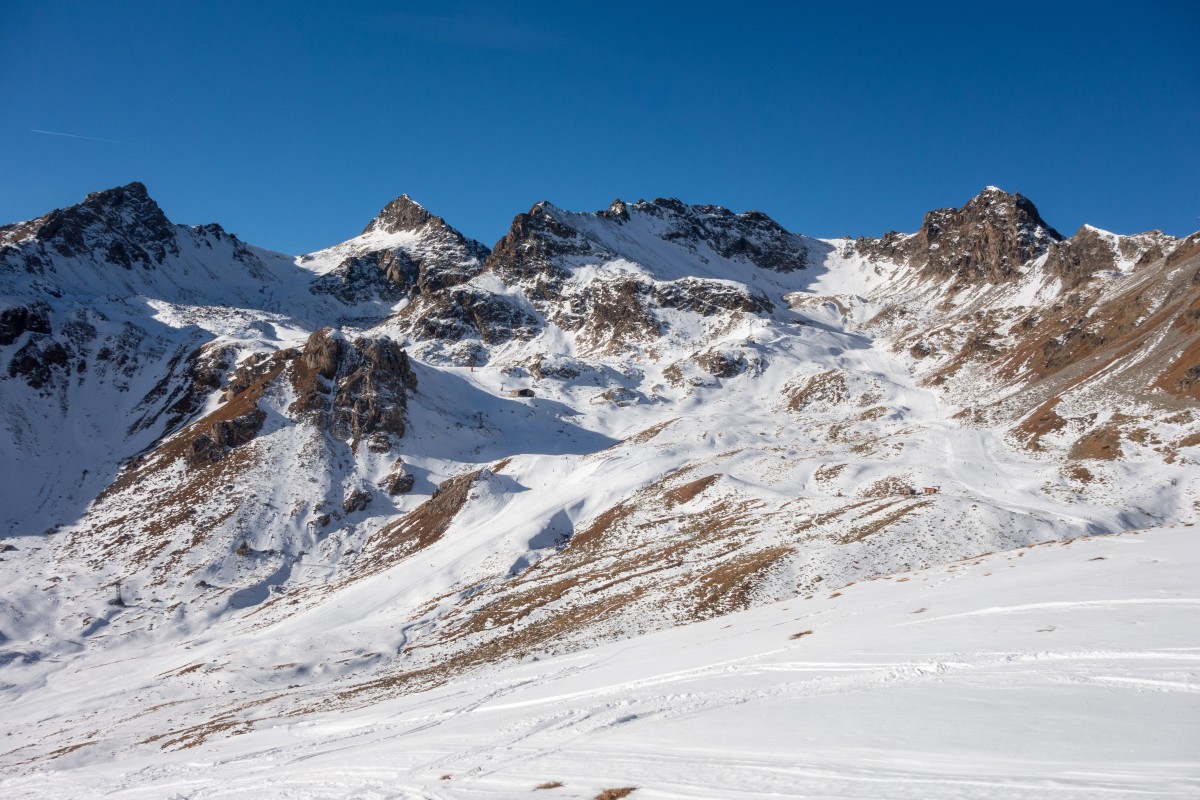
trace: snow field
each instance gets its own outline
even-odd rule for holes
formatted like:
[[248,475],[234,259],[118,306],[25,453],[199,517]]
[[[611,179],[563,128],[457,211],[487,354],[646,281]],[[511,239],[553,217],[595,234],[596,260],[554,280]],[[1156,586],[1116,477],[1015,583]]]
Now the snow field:
[[[1200,790],[1200,599],[1193,576],[1200,565],[1200,542],[1193,528],[1179,527],[1048,544],[849,586],[808,600],[796,599],[572,654],[477,673],[438,689],[347,712],[278,721],[254,731],[178,752],[129,754],[111,762],[82,748],[33,773],[0,781],[0,797],[376,798],[591,798],[607,787],[637,786],[636,798],[973,798],[1190,797]],[[533,787],[553,780],[565,785],[544,794]],[[69,697],[39,704],[44,716]]]

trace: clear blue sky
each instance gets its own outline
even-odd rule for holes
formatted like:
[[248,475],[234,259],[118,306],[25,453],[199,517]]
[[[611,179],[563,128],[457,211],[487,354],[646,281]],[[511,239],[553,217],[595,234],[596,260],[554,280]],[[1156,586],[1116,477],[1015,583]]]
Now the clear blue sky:
[[58,2],[8,0],[0,24],[0,221],[22,220],[80,200],[88,192],[141,179],[175,222],[216,222],[254,244],[297,254],[350,238],[391,198],[406,192],[465,232],[491,245],[506,231],[513,215],[544,199],[575,211],[603,208],[613,199],[664,196],[766,212],[792,230],[819,236],[866,235],[917,228],[926,209],[962,204],[987,183],[1025,193],[1064,234],[1087,222],[1126,234],[1156,227],[1178,236],[1200,228],[1200,3],[768,3],[756,7],[740,3],[268,3]]

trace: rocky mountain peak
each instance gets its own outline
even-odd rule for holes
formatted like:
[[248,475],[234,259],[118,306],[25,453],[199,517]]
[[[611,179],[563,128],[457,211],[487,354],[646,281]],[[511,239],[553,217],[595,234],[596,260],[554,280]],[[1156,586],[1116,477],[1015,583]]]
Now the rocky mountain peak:
[[1031,200],[1019,193],[1009,193],[995,186],[987,186],[960,209],[959,214],[975,217],[1012,218],[1015,224],[1044,229],[1052,238],[1059,239],[1064,238],[1043,220],[1038,210]]
[[144,184],[135,182],[122,186],[89,194],[80,204],[51,212],[37,219],[0,228],[0,242],[12,243],[32,239],[68,257],[92,255],[130,270],[135,264],[145,267],[163,263],[167,254],[178,254],[175,228],[154,200],[150,197]]
[[757,211],[738,213],[719,205],[689,205],[676,198],[657,198],[651,202],[641,201],[635,206],[638,211],[663,220],[669,228],[661,238],[678,243],[690,249],[705,244],[723,258],[750,263],[759,268],[780,272],[789,272],[805,268],[808,264],[808,250],[802,237],[789,232],[764,213]]
[[488,269],[497,272],[510,280],[517,281],[540,275],[558,280],[566,274],[550,262],[557,256],[588,253],[593,248],[575,229],[558,218],[565,215],[550,203],[542,201],[537,203],[526,213],[518,214],[513,220],[508,232],[493,248],[488,261]]
[[448,227],[443,219],[432,214],[406,194],[402,195],[388,203],[363,231],[364,234],[373,232],[394,233],[419,230],[432,223],[442,227]]
[[[302,260],[308,262],[337,258],[337,266],[321,275],[310,288],[311,293],[331,295],[348,304],[375,300],[392,302],[461,283],[478,273],[490,250],[480,242],[468,238],[405,194],[388,203],[366,227],[360,236],[326,250],[302,256]],[[392,234],[411,233],[416,236],[381,241],[367,234]]]
[[889,233],[881,239],[860,239],[855,243],[859,251],[872,257],[899,261],[908,260],[927,278],[950,281],[952,286],[982,283],[999,283],[1013,278],[1027,262],[1045,253],[1054,244],[1064,238],[1041,217],[1036,207],[1029,199],[1018,193],[1009,193],[995,186],[988,186],[960,208],[935,209],[927,213],[920,229],[910,237]]
[[626,203],[618,198],[612,202],[606,210],[598,212],[596,215],[620,222],[627,222],[630,218],[628,207]]

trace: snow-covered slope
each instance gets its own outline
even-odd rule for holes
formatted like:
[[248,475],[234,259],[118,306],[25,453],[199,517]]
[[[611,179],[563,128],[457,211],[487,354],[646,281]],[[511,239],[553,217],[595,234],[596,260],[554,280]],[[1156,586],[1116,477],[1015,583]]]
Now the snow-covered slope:
[[[1193,527],[1152,530],[1009,551],[847,586],[572,654],[531,653],[524,661],[357,710],[264,719],[243,736],[176,742],[164,752],[145,750],[113,760],[112,746],[101,737],[61,752],[36,772],[0,780],[0,797],[167,797],[594,798],[607,789],[635,787],[632,798],[963,798],[1189,797],[1200,791],[1196,720],[1200,714],[1200,600],[1193,577],[1200,564],[1200,542]],[[229,652],[221,641],[198,639],[185,650],[128,642],[86,677],[68,670],[6,707],[6,726],[29,754],[34,742],[88,709],[108,723],[162,731],[187,695],[249,694],[230,705],[229,731],[245,731],[272,691],[248,688],[228,673]],[[345,657],[330,652],[327,668]],[[99,716],[120,707],[116,720]]]
[[[208,746],[230,733],[336,710],[350,715],[533,656],[561,655],[876,579],[1045,542],[1195,520],[1200,510],[1200,237],[1120,236],[1088,228],[1064,240],[1025,198],[989,188],[961,208],[930,212],[920,232],[874,240],[818,240],[786,231],[765,215],[658,198],[584,215],[539,202],[489,252],[405,196],[391,203],[355,239],[298,259],[254,249],[215,227],[172,226],[138,183],[0,232],[0,443],[5,451],[0,679],[11,700],[32,704],[110,663],[147,659],[113,690],[60,705],[54,732],[22,726],[0,767],[25,773],[79,749],[107,755]],[[111,702],[121,693],[160,711],[113,717]]]

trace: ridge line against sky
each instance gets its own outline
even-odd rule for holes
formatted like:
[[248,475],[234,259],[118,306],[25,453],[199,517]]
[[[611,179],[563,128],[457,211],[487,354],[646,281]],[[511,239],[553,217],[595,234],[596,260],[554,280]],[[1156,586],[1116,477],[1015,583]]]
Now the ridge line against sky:
[[0,224],[35,217],[102,189],[142,180],[174,222],[218,222],[252,244],[292,253],[312,251],[351,237],[390,200],[405,192],[472,238],[491,245],[505,233],[513,216],[542,199],[577,212],[602,209],[612,201],[666,196],[767,213],[791,231],[823,237],[914,231],[928,209],[961,205],[989,183],[1030,197],[1049,223],[1068,235],[1084,223],[1125,234],[1158,227],[1180,237],[1200,228],[1200,150],[1193,141],[1200,126],[1200,8],[1191,3],[1008,4],[1002,9],[944,2],[907,6],[858,2],[838,9],[796,4],[659,3],[643,6],[522,3],[503,9],[485,3],[364,3],[351,12],[325,3],[213,3],[202,12],[146,2],[45,4],[18,0],[8,9],[0,40],[10,60],[0,77],[8,108],[0,139],[7,165],[0,183]]

